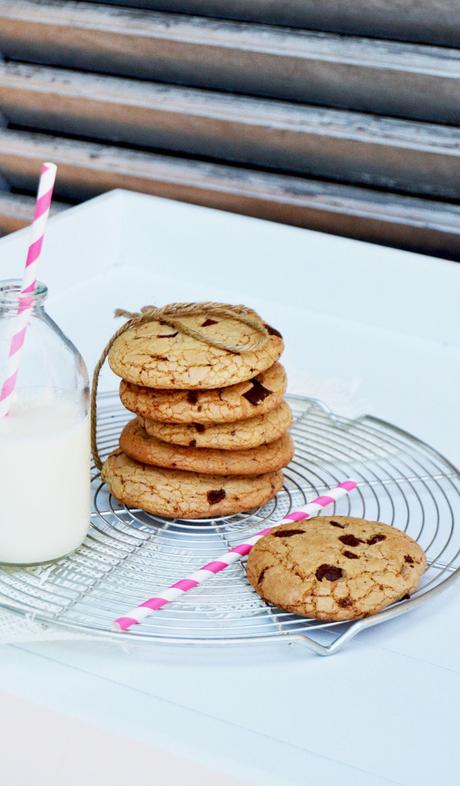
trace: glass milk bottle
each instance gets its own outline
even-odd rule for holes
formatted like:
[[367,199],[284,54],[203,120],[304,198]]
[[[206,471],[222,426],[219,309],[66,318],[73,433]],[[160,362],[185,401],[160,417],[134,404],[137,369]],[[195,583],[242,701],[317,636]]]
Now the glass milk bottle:
[[[9,400],[8,414],[0,418],[0,563],[29,564],[53,560],[72,552],[82,543],[89,526],[90,504],[90,458],[88,412],[88,378],[84,361],[76,349],[47,314],[44,305],[47,295],[47,287],[37,282],[24,345],[21,352],[16,386]],[[0,280],[0,388],[7,375],[6,363],[19,305],[20,281]]]

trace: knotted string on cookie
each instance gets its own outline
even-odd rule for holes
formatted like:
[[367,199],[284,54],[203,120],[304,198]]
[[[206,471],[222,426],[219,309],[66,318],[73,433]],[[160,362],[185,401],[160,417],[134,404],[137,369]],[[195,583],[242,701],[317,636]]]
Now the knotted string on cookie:
[[[92,382],[90,411],[91,425],[91,447],[93,459],[97,468],[101,470],[103,462],[100,457],[97,445],[97,395],[100,372],[112,346],[118,337],[131,328],[153,321],[160,321],[179,332],[215,348],[236,354],[255,351],[262,348],[269,341],[270,334],[264,322],[256,312],[243,305],[232,305],[213,302],[201,303],[173,303],[160,308],[153,306],[144,306],[140,312],[130,312],[120,308],[115,311],[115,317],[124,317],[129,320],[114,333],[103,350],[94,370]],[[217,316],[238,321],[251,327],[258,335],[255,340],[248,344],[240,345],[235,345],[214,338],[182,322],[180,318],[200,315]]]

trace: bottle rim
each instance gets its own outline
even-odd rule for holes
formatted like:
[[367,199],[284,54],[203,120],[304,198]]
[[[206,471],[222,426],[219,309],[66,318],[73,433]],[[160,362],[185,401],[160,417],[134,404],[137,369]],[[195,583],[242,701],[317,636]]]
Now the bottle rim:
[[[19,304],[22,287],[22,279],[5,279],[0,281],[0,306],[9,307]],[[41,305],[46,300],[48,293],[48,287],[42,282],[37,280],[35,290],[29,293],[25,296],[33,306]]]

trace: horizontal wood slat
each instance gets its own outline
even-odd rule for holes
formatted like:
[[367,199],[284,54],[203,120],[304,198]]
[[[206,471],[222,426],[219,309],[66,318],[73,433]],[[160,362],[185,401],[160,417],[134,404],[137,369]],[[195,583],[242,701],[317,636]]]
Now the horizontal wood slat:
[[283,0],[204,0],[105,0],[108,4],[130,6],[147,9],[192,14],[208,15],[212,17],[237,19],[279,25],[385,38],[432,43],[450,46],[460,46],[460,18],[458,0],[379,0]]
[[314,181],[307,179],[154,154],[97,144],[62,139],[48,135],[0,130],[0,171],[11,185],[18,189],[34,189],[38,164],[49,158],[60,166],[55,195],[60,199],[75,200],[85,199],[113,188],[124,188],[315,229],[456,259],[460,259],[460,207],[394,194],[382,194],[373,190]]
[[[368,39],[371,18],[375,24],[371,32],[390,36],[410,26],[415,38],[432,23],[432,37],[420,40],[445,42],[446,16],[439,0],[371,0],[345,4],[342,0],[287,0],[276,4],[270,0],[180,0],[139,0],[137,9],[110,3],[45,0],[0,0],[0,51],[7,59],[0,63],[0,188],[10,187],[31,197],[0,192],[0,231],[8,231],[29,220],[38,163],[48,157],[60,164],[57,198],[75,202],[112,188],[123,187],[460,260],[460,207],[450,201],[460,198],[460,50],[410,43]],[[457,22],[449,14],[452,43],[460,45]],[[350,32],[354,36],[300,29],[308,18],[309,28]],[[208,18],[204,15],[245,17],[251,23]]]

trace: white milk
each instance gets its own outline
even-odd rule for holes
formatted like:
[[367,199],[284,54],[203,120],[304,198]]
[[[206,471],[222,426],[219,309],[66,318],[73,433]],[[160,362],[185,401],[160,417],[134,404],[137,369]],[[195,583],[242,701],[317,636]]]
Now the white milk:
[[51,560],[71,552],[81,544],[88,530],[90,511],[90,481],[89,476],[90,456],[88,419],[82,416],[81,410],[76,403],[55,397],[41,400],[19,401],[13,404],[8,415],[0,419],[0,562],[23,564]]

